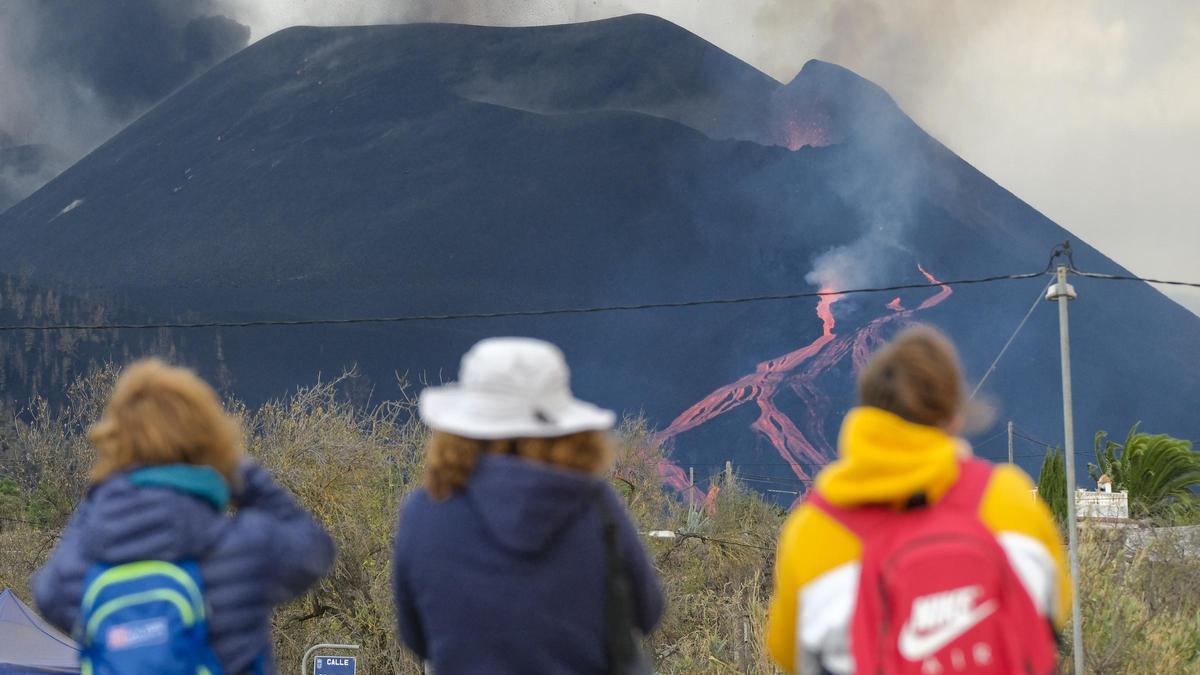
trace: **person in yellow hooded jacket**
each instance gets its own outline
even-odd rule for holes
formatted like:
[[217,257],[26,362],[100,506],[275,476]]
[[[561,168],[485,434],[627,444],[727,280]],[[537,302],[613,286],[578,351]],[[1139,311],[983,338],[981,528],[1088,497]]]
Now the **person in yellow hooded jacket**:
[[[953,345],[935,329],[922,326],[907,329],[873,356],[859,377],[860,406],[848,412],[838,442],[839,459],[819,473],[813,487],[826,503],[842,509],[869,506],[890,506],[899,511],[915,503],[934,503],[958,481],[960,461],[971,456],[970,446],[960,438],[966,404],[960,366]],[[767,648],[774,661],[788,673],[855,673],[849,637],[855,607],[863,542],[831,515],[807,501],[789,516],[780,534],[767,632]],[[979,508],[978,518],[993,533],[1038,612],[1060,628],[1067,618],[1071,593],[1061,537],[1047,507],[1032,495],[1033,483],[1016,465],[1001,465],[992,469]]]

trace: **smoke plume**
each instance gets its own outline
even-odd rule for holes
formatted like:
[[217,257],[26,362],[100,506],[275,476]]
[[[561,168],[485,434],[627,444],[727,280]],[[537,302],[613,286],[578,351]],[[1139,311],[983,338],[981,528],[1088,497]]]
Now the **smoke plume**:
[[[0,7],[0,114],[0,200],[19,199],[103,141],[131,119],[210,66],[248,43],[250,28],[218,12],[215,2],[208,0],[120,0],[109,2],[77,2],[66,0],[6,0]],[[0,201],[0,211],[10,204]]]
[[[784,81],[809,57],[840,64],[883,86],[917,123],[968,161],[1039,210],[1140,275],[1194,279],[1194,252],[1200,249],[1200,231],[1193,215],[1200,210],[1200,193],[1189,186],[1189,178],[1200,173],[1200,90],[1193,83],[1200,68],[1200,5],[1185,0],[1139,3],[1093,0],[978,2],[855,0],[759,0],[753,12],[753,40],[722,45]],[[1164,288],[1173,298],[1200,314],[1200,290]]]

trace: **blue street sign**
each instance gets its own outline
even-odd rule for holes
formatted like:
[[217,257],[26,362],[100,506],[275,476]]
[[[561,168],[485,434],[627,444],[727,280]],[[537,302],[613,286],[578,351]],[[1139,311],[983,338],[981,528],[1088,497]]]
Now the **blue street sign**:
[[316,656],[315,675],[355,675],[356,671],[356,657],[332,656]]

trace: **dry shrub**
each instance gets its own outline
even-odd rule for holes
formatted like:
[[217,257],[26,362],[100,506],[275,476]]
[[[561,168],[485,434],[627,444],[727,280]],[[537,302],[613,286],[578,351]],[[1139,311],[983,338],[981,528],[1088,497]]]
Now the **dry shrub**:
[[98,417],[115,382],[118,368],[108,365],[76,379],[67,388],[65,402],[60,408],[52,408],[45,399],[37,398],[5,424],[7,433],[0,445],[0,492],[9,492],[9,497],[21,505],[15,510],[10,505],[0,517],[24,521],[34,527],[55,531],[63,526],[86,491],[88,470],[95,455],[82,431]]
[[418,672],[416,662],[401,649],[395,637],[395,618],[390,579],[391,541],[401,495],[420,485],[424,430],[410,418],[408,404],[388,402],[366,409],[352,405],[337,393],[347,377],[300,390],[285,399],[271,402],[245,417],[249,437],[248,450],[323,523],[337,541],[338,555],[333,570],[308,595],[279,609],[274,616],[276,657],[282,670],[294,666],[309,646],[321,642],[362,644],[359,661],[364,671],[383,673]]
[[[392,531],[400,499],[421,484],[425,431],[411,419],[411,402],[386,402],[372,407],[356,406],[340,393],[356,384],[350,376],[308,387],[251,411],[233,401],[228,406],[243,419],[249,452],[326,525],[338,543],[339,555],[333,571],[311,592],[278,610],[274,616],[276,657],[281,670],[293,670],[305,648],[318,642],[349,642],[363,645],[359,658],[365,673],[418,673],[419,665],[400,646],[395,633],[390,576]],[[776,538],[785,513],[736,481],[718,475],[709,483],[719,488],[713,509],[689,505],[661,486],[658,469],[663,454],[644,420],[631,419],[619,427],[612,479],[641,531],[670,530],[679,533],[674,539],[647,539],[647,546],[668,598],[668,611],[658,631],[648,639],[660,673],[776,673],[763,651],[763,634]],[[1200,672],[1200,546],[1186,528],[1166,528],[1138,533],[1087,530],[1081,553],[1084,625],[1089,672],[1117,673],[1164,672]],[[61,410],[35,401],[0,436],[0,587],[11,587],[27,601],[29,576],[45,560],[69,514],[84,493],[92,452],[81,432],[97,418],[118,370],[108,365],[72,383]]]
[[[1085,663],[1087,673],[1135,674],[1153,671],[1164,673],[1200,672],[1200,565],[1200,538],[1196,528],[1130,528],[1106,529],[1081,527],[1080,560],[1081,607]],[[1071,672],[1071,637],[1068,629],[1063,635],[1062,672]]]
[[[363,645],[360,662],[366,672],[418,673],[416,662],[401,650],[394,636],[394,613],[389,580],[392,532],[400,497],[419,483],[424,432],[409,420],[407,403],[387,402],[368,409],[352,405],[337,392],[352,382],[353,373],[336,380],[304,388],[283,399],[270,402],[251,412],[234,400],[227,406],[244,421],[248,453],[267,467],[275,478],[324,523],[336,540],[339,554],[333,570],[312,592],[278,610],[274,616],[276,657],[282,671],[292,669],[308,646],[320,642],[351,642]],[[26,601],[30,600],[29,579],[54,547],[59,532],[85,492],[93,453],[83,432],[99,415],[120,369],[108,365],[74,382],[62,407],[55,410],[39,399],[11,422],[11,433],[5,434],[0,466],[0,567],[0,587],[11,587]]]
[[26,602],[31,601],[30,580],[32,571],[44,564],[57,541],[58,535],[11,520],[0,521],[0,551],[4,551],[0,558],[0,590],[11,588],[16,595]]
[[672,539],[648,539],[648,546],[668,600],[666,616],[649,641],[660,673],[776,673],[762,649],[767,600],[769,596],[774,552],[783,512],[737,481],[718,475],[709,482],[718,489],[712,510],[703,504],[686,504],[663,488],[657,468],[664,455],[643,420],[627,420],[618,431],[618,450],[613,485],[626,488],[628,507],[640,530],[672,530],[678,534]]
[[59,409],[52,408],[45,399],[35,398],[25,409],[0,417],[4,429],[0,434],[0,589],[11,588],[24,602],[31,602],[30,580],[33,572],[44,564],[57,544],[60,532],[87,489],[87,471],[95,455],[82,432],[99,414],[116,378],[117,369],[109,364],[77,378],[68,385],[64,405]]

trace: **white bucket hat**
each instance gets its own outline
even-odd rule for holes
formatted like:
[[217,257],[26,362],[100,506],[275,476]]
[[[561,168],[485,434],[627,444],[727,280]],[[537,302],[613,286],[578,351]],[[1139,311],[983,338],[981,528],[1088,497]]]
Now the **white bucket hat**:
[[509,337],[485,339],[473,346],[462,358],[458,383],[426,388],[420,393],[418,409],[420,418],[431,428],[469,438],[485,440],[530,437],[556,437],[584,431],[611,429],[616,421],[614,413],[574,398],[569,387],[569,371],[562,352],[553,344],[537,339]]

